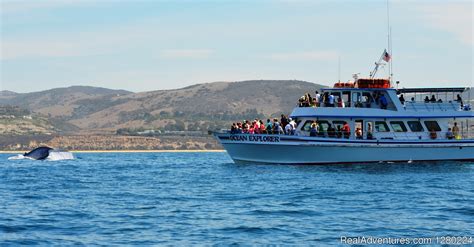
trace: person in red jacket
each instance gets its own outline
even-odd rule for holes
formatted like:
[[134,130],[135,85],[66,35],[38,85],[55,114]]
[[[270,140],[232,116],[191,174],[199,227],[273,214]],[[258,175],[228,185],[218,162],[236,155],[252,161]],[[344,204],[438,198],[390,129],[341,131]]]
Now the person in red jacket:
[[344,138],[349,138],[350,136],[350,127],[348,123],[346,122],[343,126],[342,130]]

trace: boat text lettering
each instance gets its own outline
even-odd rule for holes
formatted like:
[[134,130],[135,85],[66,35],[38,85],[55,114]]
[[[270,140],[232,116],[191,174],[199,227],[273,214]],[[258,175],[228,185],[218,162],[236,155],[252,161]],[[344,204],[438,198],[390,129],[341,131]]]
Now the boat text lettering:
[[231,141],[242,141],[261,142],[280,142],[280,138],[277,136],[270,136],[252,135],[231,135],[230,138]]

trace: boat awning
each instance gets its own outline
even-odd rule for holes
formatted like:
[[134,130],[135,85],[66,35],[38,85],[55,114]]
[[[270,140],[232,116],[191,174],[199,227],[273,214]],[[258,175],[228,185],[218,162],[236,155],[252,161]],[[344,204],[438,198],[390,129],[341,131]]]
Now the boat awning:
[[465,87],[455,87],[451,88],[405,88],[399,89],[397,90],[397,94],[406,93],[445,93],[443,92],[461,93],[467,90],[469,88]]

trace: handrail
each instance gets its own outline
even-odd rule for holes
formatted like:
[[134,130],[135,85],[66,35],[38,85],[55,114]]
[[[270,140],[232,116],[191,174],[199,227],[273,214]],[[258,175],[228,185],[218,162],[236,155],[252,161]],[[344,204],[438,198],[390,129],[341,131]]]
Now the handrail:
[[[444,140],[451,140],[445,136],[448,131],[437,131],[436,134],[436,138],[429,138],[430,133],[426,132],[377,132],[373,133],[373,140],[382,139],[390,139],[390,138],[398,140],[425,140],[429,139]],[[238,134],[261,135],[265,135],[288,136],[300,136],[311,137],[307,131],[297,131],[294,135],[284,134],[259,134],[255,133],[251,134],[247,133],[233,133],[229,130],[224,131],[231,134]],[[474,133],[469,132],[460,130],[459,137],[453,137],[452,140],[474,140]],[[342,137],[329,137],[326,130],[319,133],[314,137],[322,138],[345,139],[351,139],[349,138],[345,138],[342,133]],[[355,132],[351,131],[349,136],[354,138],[352,139],[357,139],[355,136]],[[367,133],[363,133],[363,139],[367,139]],[[211,132],[214,133],[223,133],[221,132]]]

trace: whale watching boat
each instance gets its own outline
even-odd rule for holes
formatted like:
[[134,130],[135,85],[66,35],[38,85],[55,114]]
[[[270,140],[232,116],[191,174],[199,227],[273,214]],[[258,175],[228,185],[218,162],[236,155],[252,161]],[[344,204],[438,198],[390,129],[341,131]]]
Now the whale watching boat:
[[474,161],[474,116],[471,106],[471,101],[462,99],[461,95],[470,95],[471,88],[456,87],[450,88],[409,88],[397,89],[393,88],[390,79],[376,79],[372,75],[368,78],[355,78],[353,83],[337,83],[331,88],[323,88],[315,104],[298,103],[289,116],[294,123],[294,130],[283,133],[279,131],[275,134],[251,134],[240,131],[221,131],[213,133],[235,162],[255,162],[289,164],[316,164],[382,162],[438,161],[444,160]]

